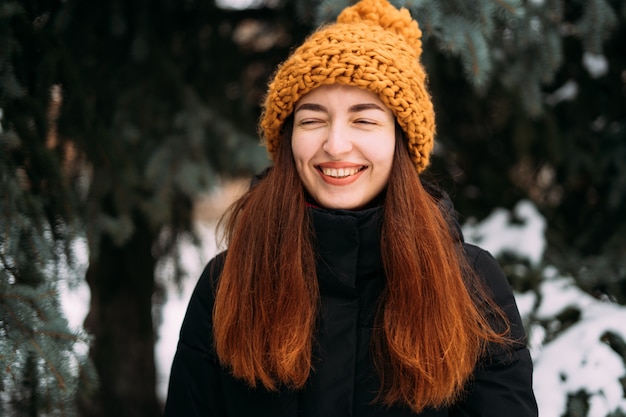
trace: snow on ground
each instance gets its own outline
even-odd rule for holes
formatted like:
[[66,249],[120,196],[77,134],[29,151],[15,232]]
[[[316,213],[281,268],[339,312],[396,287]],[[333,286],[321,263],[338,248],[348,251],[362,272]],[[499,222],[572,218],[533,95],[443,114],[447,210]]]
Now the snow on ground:
[[[567,310],[580,311],[580,319],[566,329],[554,339],[546,342],[546,329],[537,323],[529,327],[529,345],[534,365],[534,389],[541,417],[560,417],[565,413],[568,396],[583,391],[589,395],[589,409],[586,417],[603,417],[618,410],[626,411],[626,401],[620,379],[626,376],[624,360],[605,342],[610,335],[617,335],[626,341],[626,307],[614,303],[597,299],[582,291],[571,277],[563,276],[553,267],[548,266],[543,269],[543,279],[538,292],[541,296],[539,300],[534,292],[515,295],[521,313],[526,322],[532,317],[534,322],[551,323],[552,327],[560,324],[554,317]],[[535,266],[539,266],[546,244],[544,237],[545,220],[529,201],[520,201],[511,213],[499,208],[479,224],[468,223],[463,229],[468,241],[478,244],[496,256],[503,253],[514,253],[527,259]],[[555,331],[562,330],[558,328],[550,329]]]
[[[553,268],[546,266],[539,299],[535,293],[516,294],[519,309],[525,320],[559,323],[552,318],[567,309],[577,309],[581,314],[581,319],[566,329],[556,339],[546,342],[546,329],[536,323],[529,328],[529,345],[535,366],[534,386],[541,417],[559,417],[564,413],[568,395],[584,389],[590,396],[588,417],[602,417],[619,409],[626,410],[626,402],[619,379],[626,375],[624,363],[606,341],[612,334],[626,340],[626,307],[593,298],[579,289],[572,278],[562,276]],[[205,264],[218,250],[214,235],[215,222],[200,222],[197,229],[202,242],[201,248],[195,248],[188,240],[181,243],[181,259],[187,274],[180,289],[170,282],[166,286],[167,297],[162,312],[162,321],[158,330],[159,337],[155,349],[158,383],[157,391],[160,398],[165,399],[170,367],[176,347],[179,331],[190,295]],[[468,222],[463,228],[468,241],[478,244],[496,256],[504,252],[512,252],[529,260],[533,266],[540,266],[546,243],[544,238],[545,220],[530,202],[522,201],[514,209],[513,214],[499,208],[480,223]],[[87,311],[89,295],[85,284],[69,286],[62,284],[62,303],[71,326],[78,329]]]
[[593,298],[576,286],[572,278],[560,276],[553,268],[549,268],[544,272],[546,277],[539,290],[544,298],[535,313],[538,320],[549,320],[566,309],[575,309],[581,313],[580,320],[565,330],[555,339],[544,345],[534,346],[533,353],[535,372],[534,388],[542,416],[549,417],[561,417],[566,405],[567,395],[584,390],[590,395],[588,417],[603,417],[619,409],[626,410],[626,402],[620,381],[626,374],[626,370],[622,358],[604,341],[610,334],[614,334],[626,340],[626,308],[614,303]]
[[512,213],[502,208],[495,209],[492,214],[478,224],[471,220],[463,226],[463,232],[466,240],[479,246],[488,251],[495,256],[502,253],[514,253],[529,260],[532,265],[538,265],[541,261],[546,245],[544,234],[546,226],[545,220],[530,201],[522,200],[514,208]]

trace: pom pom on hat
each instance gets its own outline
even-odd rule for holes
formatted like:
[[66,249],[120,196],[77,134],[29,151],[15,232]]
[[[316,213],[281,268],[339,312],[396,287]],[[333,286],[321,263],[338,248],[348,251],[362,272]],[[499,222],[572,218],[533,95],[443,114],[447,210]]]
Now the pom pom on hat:
[[421,33],[417,23],[406,9],[398,10],[385,0],[363,0],[341,12],[336,23],[322,27],[307,38],[277,70],[268,90],[259,127],[269,153],[273,158],[279,143],[284,122],[292,113],[296,102],[305,94],[321,85],[336,83],[355,86],[376,93],[385,105],[392,110],[405,135],[409,152],[418,172],[422,172],[428,165],[433,147],[435,126],[432,102],[426,87],[426,75],[419,61],[422,50]]
[[399,10],[396,9],[385,0],[364,0],[351,7],[347,8],[341,12],[337,19],[337,23],[363,23],[377,25],[384,29],[395,33],[403,37],[407,44],[415,50],[417,60],[421,54],[422,50],[421,38],[422,34],[418,26],[417,22],[413,20],[408,10],[403,8]]

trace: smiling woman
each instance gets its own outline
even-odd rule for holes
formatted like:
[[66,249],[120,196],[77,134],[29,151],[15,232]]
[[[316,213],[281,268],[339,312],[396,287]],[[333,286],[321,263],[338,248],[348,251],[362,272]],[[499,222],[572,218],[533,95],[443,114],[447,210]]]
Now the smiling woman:
[[532,366],[519,313],[506,278],[492,256],[480,248],[464,243],[448,195],[423,181],[420,175],[429,164],[435,130],[433,106],[425,85],[426,77],[419,60],[421,53],[421,31],[406,9],[398,10],[385,0],[363,0],[342,12],[336,24],[325,26],[310,36],[279,68],[269,86],[259,129],[274,163],[230,209],[222,221],[229,250],[215,257],[206,267],[191,298],[172,367],[165,416],[427,416],[536,417],[537,409],[532,387]]
[[311,197],[319,206],[334,209],[359,209],[364,207],[383,191],[386,186],[391,171],[395,147],[395,123],[393,114],[374,93],[350,85],[333,84],[321,86],[303,96],[295,106],[292,139],[292,149],[298,173],[305,188]]

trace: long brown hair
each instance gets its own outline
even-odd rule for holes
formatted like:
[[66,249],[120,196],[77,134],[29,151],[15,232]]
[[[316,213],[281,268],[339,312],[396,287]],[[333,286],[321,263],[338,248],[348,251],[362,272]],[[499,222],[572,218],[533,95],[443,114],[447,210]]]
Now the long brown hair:
[[[372,339],[373,360],[381,379],[382,388],[378,396],[385,404],[404,403],[417,412],[428,406],[436,407],[450,405],[458,398],[488,342],[505,344],[508,325],[504,315],[491,299],[479,278],[469,265],[449,214],[442,210],[435,196],[428,192],[415,174],[414,166],[402,144],[398,144],[385,201],[381,248],[387,284],[383,292]],[[488,315],[496,318],[497,331],[487,320]]]
[[[372,337],[372,357],[381,380],[380,401],[388,405],[404,403],[417,413],[425,408],[449,405],[457,399],[488,342],[506,343],[506,332],[493,329],[486,318],[489,313],[504,317],[494,304],[465,260],[462,248],[434,197],[425,190],[414,168],[399,131],[394,162],[385,198],[381,245],[387,284],[383,294]],[[231,207],[222,220],[228,245],[228,252],[218,286],[213,317],[213,325],[216,351],[220,360],[234,375],[252,386],[260,384],[271,391],[281,385],[297,389],[303,387],[311,371],[311,359],[319,297],[312,240],[311,222],[306,209],[305,192],[296,170],[291,151],[291,125],[287,122],[274,165],[262,179]]]

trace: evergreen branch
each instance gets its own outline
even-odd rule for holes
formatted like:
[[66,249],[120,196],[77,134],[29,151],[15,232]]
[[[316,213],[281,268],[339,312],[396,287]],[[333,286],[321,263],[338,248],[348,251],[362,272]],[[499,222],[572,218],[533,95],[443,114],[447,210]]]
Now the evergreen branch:
[[[32,332],[32,329],[29,328],[23,324],[19,317],[13,310],[9,304],[5,303],[1,303],[6,311],[11,315],[14,320],[15,323],[19,326],[23,333]],[[2,294],[2,297],[7,298],[6,294]]]
[[480,70],[478,62],[479,58],[473,41],[468,41],[468,45],[469,53],[472,58],[471,61],[472,68],[471,70],[475,81],[481,74],[480,75]]
[[[71,340],[76,342],[85,340],[77,335],[69,333],[64,333],[53,331],[38,329],[33,329],[23,324],[15,311],[6,303],[2,303],[4,308],[12,317],[15,323],[20,327],[23,332],[32,335],[36,335],[36,334],[49,336],[53,338]],[[25,302],[31,305],[32,309],[36,312],[41,312],[37,314],[44,323],[47,323],[45,316],[41,310],[32,304],[32,300],[22,296],[11,294],[0,294],[0,297],[17,299]]]
[[[18,377],[12,370],[12,366],[15,362],[15,356],[18,354],[19,350],[15,348],[12,352],[12,353],[5,369],[6,370],[6,374],[11,376],[12,381],[16,386],[19,382]],[[21,343],[17,345],[19,346]]]
[[[13,318],[18,327],[22,330],[21,334],[25,336],[19,339],[21,340],[16,340],[14,344],[15,347],[19,347],[23,344],[23,340],[27,340],[27,334],[33,329],[29,329],[27,326],[23,325],[21,321],[17,315],[9,305],[5,303],[2,303],[5,309]],[[16,377],[11,370],[11,364],[15,362],[15,357],[19,351],[17,348],[12,351],[11,359],[8,363],[6,370],[8,374],[14,377],[15,381]]]
[[494,2],[500,6],[500,7],[508,12],[512,15],[516,15],[516,10],[514,6],[503,0],[494,0]]
[[40,345],[35,340],[31,338],[30,341],[33,346],[39,354],[42,359],[47,363],[49,368],[55,376],[59,384],[60,389],[64,391],[67,389],[63,378],[54,365],[48,358],[45,354]]
[[48,336],[52,338],[70,340],[74,342],[85,341],[85,339],[80,337],[80,336],[69,333],[61,333],[63,332],[45,330],[37,329],[38,330],[33,330],[33,334],[40,335]]
[[[58,371],[54,364],[45,354],[39,343],[33,338],[29,337],[28,339],[33,347],[39,355],[46,363],[48,368],[52,373],[55,377],[57,381],[60,388],[64,391],[66,391],[66,385],[62,376]],[[37,332],[34,330],[29,328],[23,324],[17,315],[10,306],[4,303],[6,310],[14,319],[16,323],[22,330],[23,334],[34,334]]]
[[9,298],[18,300],[23,302],[29,305],[36,314],[38,318],[44,322],[47,322],[47,317],[41,308],[38,307],[35,303],[35,301],[47,298],[48,297],[56,295],[53,289],[46,292],[33,297],[27,297],[19,294],[7,293],[0,294],[0,297],[5,298]]
[[40,300],[56,295],[55,291],[51,289],[51,290],[45,292],[37,295],[33,297],[28,297],[18,294],[7,293],[3,294],[7,298],[12,298],[17,299],[23,301]]
[[16,278],[16,279],[20,277],[18,268],[10,266],[8,261],[6,258],[4,253],[0,252],[0,261],[1,261],[4,268],[12,275]]

